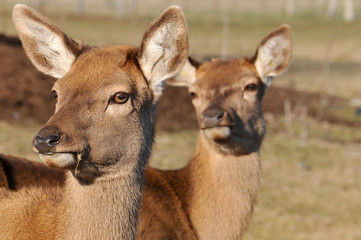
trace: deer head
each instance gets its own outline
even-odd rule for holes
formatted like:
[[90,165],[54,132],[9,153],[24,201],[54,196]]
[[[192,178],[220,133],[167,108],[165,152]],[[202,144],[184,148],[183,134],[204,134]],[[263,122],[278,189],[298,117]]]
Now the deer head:
[[277,29],[264,38],[259,45],[255,54],[252,58],[243,58],[227,60],[216,60],[200,64],[190,58],[180,73],[167,81],[170,85],[188,86],[192,101],[195,108],[200,128],[207,142],[214,146],[221,152],[227,154],[246,154],[251,152],[258,151],[265,132],[265,126],[261,108],[261,104],[262,98],[266,90],[270,85],[273,77],[280,75],[286,70],[290,63],[292,54],[292,37],[290,28],[285,25]]
[[26,53],[37,69],[56,78],[53,89],[53,95],[57,100],[55,113],[33,139],[33,148],[47,165],[71,170],[80,179],[91,181],[100,175],[108,174],[112,175],[119,174],[119,169],[133,169],[138,166],[144,167],[149,156],[154,134],[154,115],[157,101],[161,93],[164,80],[175,74],[183,67],[188,55],[188,47],[187,26],[182,11],[177,7],[170,7],[157,19],[153,22],[145,33],[139,48],[123,45],[96,48],[87,46],[78,41],[74,41],[48,20],[25,5],[18,5],[14,8],[13,19]]

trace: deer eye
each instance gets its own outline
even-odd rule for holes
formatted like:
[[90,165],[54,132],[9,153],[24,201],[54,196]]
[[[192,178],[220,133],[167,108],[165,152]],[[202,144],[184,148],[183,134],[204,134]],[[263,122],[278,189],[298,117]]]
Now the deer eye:
[[197,94],[194,92],[190,92],[190,95],[192,99],[193,99],[197,98]]
[[129,94],[124,92],[120,92],[116,93],[113,97],[113,101],[118,104],[122,104],[126,103],[129,98]]
[[246,84],[245,91],[256,91],[258,89],[258,85],[256,84],[248,84],[247,86]]
[[53,89],[52,93],[51,93],[55,100],[56,99],[58,98],[58,95],[56,91],[54,90]]

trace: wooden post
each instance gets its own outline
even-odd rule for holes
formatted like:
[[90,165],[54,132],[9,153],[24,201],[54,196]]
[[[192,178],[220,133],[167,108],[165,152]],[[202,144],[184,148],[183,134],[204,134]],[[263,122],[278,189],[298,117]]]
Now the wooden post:
[[284,103],[284,107],[285,121],[287,131],[289,136],[293,136],[294,134],[292,120],[293,116],[292,115],[291,107],[291,103],[289,99],[285,99]]
[[285,9],[286,16],[289,18],[293,17],[295,8],[295,4],[294,0],[286,0]]
[[138,6],[139,8],[138,0],[131,0],[130,6],[130,10],[132,14],[138,15]]
[[338,0],[329,0],[327,10],[327,15],[326,15],[328,19],[333,19],[336,12],[337,6],[338,4]]
[[308,110],[306,105],[303,105],[300,110],[300,114],[301,132],[301,137],[300,146],[305,146],[307,145],[308,135],[308,127],[307,120]]
[[124,0],[116,0],[116,18],[119,19],[123,19],[124,17]]
[[228,55],[229,36],[229,18],[227,14],[224,14],[223,19],[223,34],[222,38],[221,53],[221,59],[224,59],[229,56]]
[[84,13],[84,0],[77,0],[77,14],[79,15]]
[[353,0],[344,0],[344,13],[343,17],[345,21],[350,22],[354,21],[355,19],[354,2]]

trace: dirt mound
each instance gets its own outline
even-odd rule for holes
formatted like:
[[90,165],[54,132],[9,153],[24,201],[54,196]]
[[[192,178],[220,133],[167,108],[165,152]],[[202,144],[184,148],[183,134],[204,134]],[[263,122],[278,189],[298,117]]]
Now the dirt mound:
[[[8,121],[19,121],[31,119],[44,123],[50,117],[54,110],[55,101],[51,95],[51,89],[54,79],[38,72],[25,55],[18,38],[8,37],[0,35],[0,110],[0,119]],[[326,108],[320,108],[326,100],[329,106],[345,105],[345,101],[341,99],[333,97],[326,97],[320,94],[303,92],[290,89],[272,86],[267,92],[264,101],[264,111],[276,114],[283,114],[284,110],[284,102],[287,98],[293,107],[299,104],[307,105],[309,115],[318,119],[329,122],[349,125],[354,126],[361,126],[361,122],[356,122],[348,121],[330,113]],[[167,130],[187,128],[197,128],[197,122],[193,107],[187,89],[185,88],[167,86],[160,101],[157,122],[158,129]]]
[[[297,106],[307,106],[308,116],[322,121],[356,127],[361,127],[361,121],[356,122],[345,119],[333,113],[332,109],[337,108],[343,108],[347,103],[344,99],[322,95],[322,94],[299,91],[287,88],[272,86],[267,91],[263,101],[263,112],[279,115],[284,115],[284,103],[287,98],[288,99],[293,110],[297,108]],[[160,100],[157,122],[159,128],[169,130],[183,128],[197,128],[197,121],[194,109],[191,102],[187,89],[182,87],[177,87],[167,86],[163,95]]]
[[26,56],[21,46],[19,39],[0,35],[0,110],[0,119],[11,121],[15,120],[34,119],[44,123],[53,112],[55,103],[51,93],[53,79],[37,71],[35,68]]
[[275,114],[284,114],[284,106],[285,100],[289,100],[290,104],[293,109],[297,108],[297,106],[307,106],[307,110],[308,116],[316,119],[320,121],[326,121],[330,123],[339,124],[350,126],[361,126],[361,121],[353,121],[345,119],[335,113],[334,109],[343,109],[348,107],[348,104],[346,100],[338,97],[324,95],[324,94],[300,91],[288,88],[285,88],[273,86],[267,90],[265,97],[263,101],[263,108],[264,112],[269,112]]

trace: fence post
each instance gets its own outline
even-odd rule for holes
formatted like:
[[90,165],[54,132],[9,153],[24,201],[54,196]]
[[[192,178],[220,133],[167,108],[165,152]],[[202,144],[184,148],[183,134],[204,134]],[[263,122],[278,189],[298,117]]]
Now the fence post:
[[291,103],[289,99],[285,99],[284,103],[284,107],[285,121],[287,131],[289,136],[293,136],[294,135],[292,123],[292,117],[293,119],[291,108]]
[[344,0],[344,16],[343,16],[345,21],[350,22],[354,21],[355,19],[354,5],[354,1],[352,0]]
[[289,18],[293,17],[294,14],[295,4],[294,0],[286,0],[285,8],[286,16]]
[[326,15],[328,19],[333,19],[337,8],[338,0],[329,0],[327,10],[327,15]]
[[223,17],[223,34],[222,38],[221,53],[221,59],[225,59],[228,55],[229,36],[229,16],[225,13]]
[[307,145],[308,135],[308,129],[307,118],[308,112],[307,105],[303,105],[300,110],[300,114],[301,130],[301,137],[300,146],[305,146]]
[[84,0],[77,0],[77,14],[79,15],[84,13]]
[[116,0],[116,18],[119,19],[123,19],[124,17],[124,0]]

